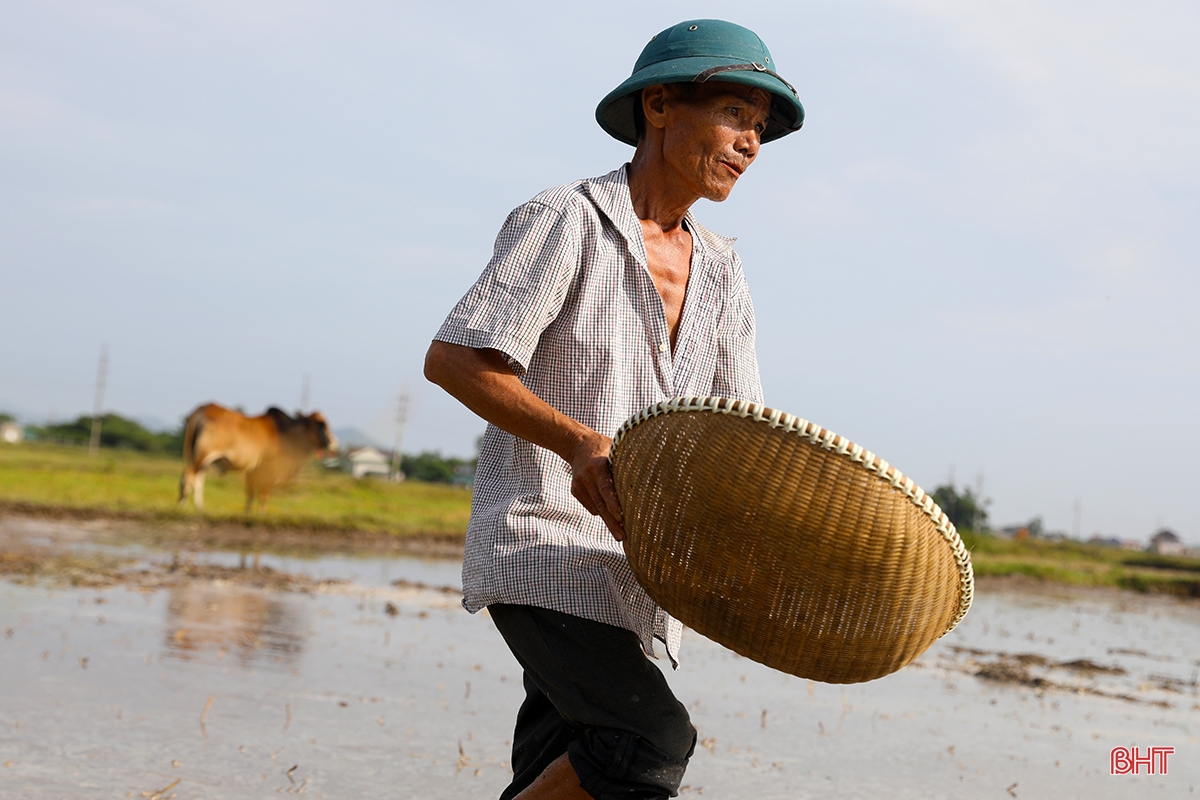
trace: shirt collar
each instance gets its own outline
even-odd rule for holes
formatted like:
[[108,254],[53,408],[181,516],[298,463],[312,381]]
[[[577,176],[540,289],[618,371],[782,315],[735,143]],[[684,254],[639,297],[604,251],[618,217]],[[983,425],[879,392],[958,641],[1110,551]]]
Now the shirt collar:
[[[645,266],[646,258],[641,223],[634,210],[629,189],[627,171],[628,163],[618,169],[599,177],[583,181],[586,190],[595,204],[609,219],[627,241],[635,257]],[[719,235],[699,224],[689,210],[685,217],[686,225],[701,241],[701,247],[710,250],[716,255],[730,257],[736,239]]]

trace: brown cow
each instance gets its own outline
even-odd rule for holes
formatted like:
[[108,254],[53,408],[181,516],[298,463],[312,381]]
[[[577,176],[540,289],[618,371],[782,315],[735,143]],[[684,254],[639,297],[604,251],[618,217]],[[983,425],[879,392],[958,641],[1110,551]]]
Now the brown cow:
[[292,417],[276,407],[269,408],[262,416],[252,417],[211,403],[199,407],[188,417],[184,440],[184,471],[181,477],[179,503],[183,504],[191,493],[197,510],[203,510],[204,473],[207,468],[215,464],[223,468],[246,472],[246,513],[250,512],[256,499],[260,512],[264,509],[272,486],[294,478],[307,457],[321,450],[337,450],[337,442],[320,412]]

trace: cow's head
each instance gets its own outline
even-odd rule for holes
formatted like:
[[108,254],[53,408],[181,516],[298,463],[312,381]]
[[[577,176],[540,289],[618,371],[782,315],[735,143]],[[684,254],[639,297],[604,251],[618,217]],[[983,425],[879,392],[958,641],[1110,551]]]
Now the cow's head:
[[338,441],[330,429],[326,420],[320,412],[314,412],[308,415],[299,414],[298,418],[304,426],[307,435],[314,449],[320,451],[336,452],[338,448]]

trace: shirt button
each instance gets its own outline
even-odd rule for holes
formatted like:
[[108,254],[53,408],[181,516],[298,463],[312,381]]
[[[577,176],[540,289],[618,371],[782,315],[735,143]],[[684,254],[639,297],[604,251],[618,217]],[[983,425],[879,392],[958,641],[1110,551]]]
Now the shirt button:
[[666,342],[662,342],[659,347],[659,351],[663,353],[667,352],[668,348],[668,343]]

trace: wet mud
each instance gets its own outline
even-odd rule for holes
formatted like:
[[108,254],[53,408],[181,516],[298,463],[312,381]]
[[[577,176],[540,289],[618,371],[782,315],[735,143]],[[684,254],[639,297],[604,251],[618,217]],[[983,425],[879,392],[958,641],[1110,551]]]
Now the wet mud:
[[298,526],[266,517],[249,516],[239,521],[213,520],[200,516],[185,517],[172,513],[159,518],[132,511],[126,514],[112,510],[49,506],[0,500],[0,542],[13,528],[26,529],[32,527],[63,532],[72,529],[86,531],[96,540],[116,545],[137,545],[162,549],[211,550],[286,553],[310,556],[327,553],[398,555],[421,557],[460,558],[462,554],[462,537],[437,534],[400,536],[384,531],[371,531],[334,527]]
[[[299,556],[295,549],[183,547],[173,533],[155,547],[157,533],[115,530],[117,522],[0,518],[0,676],[0,795],[17,797],[248,798],[300,794],[313,797],[495,798],[508,782],[512,722],[523,696],[520,670],[486,615],[461,610],[457,561],[326,550]],[[985,585],[964,623],[900,673],[865,684],[835,687],[781,675],[686,631],[679,672],[658,661],[698,729],[698,743],[680,796],[728,798],[1111,798],[1192,797],[1200,781],[1200,694],[1200,604],[1102,591]],[[1131,745],[1176,747],[1168,775],[1111,776],[1108,752]]]

